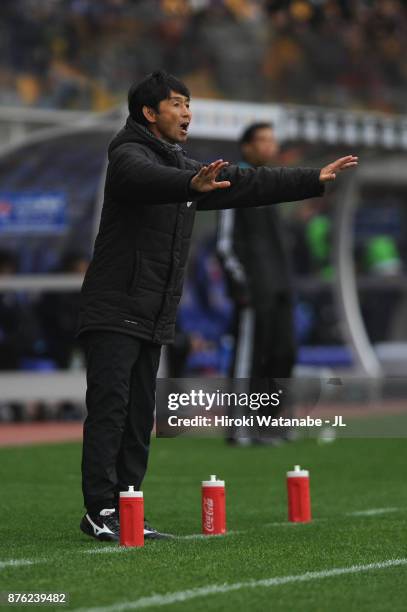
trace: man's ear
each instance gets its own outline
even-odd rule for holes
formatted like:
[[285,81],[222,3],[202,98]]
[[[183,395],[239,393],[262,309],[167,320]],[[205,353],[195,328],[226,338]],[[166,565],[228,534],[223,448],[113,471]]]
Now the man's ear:
[[157,112],[151,107],[145,105],[142,107],[142,111],[144,116],[150,124],[151,123],[156,123],[156,118]]

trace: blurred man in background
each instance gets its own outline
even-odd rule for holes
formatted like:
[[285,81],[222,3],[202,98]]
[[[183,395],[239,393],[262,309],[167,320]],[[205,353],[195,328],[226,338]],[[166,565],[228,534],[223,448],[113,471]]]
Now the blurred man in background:
[[[275,377],[287,379],[291,376],[296,356],[294,333],[291,284],[288,257],[282,222],[277,208],[268,206],[261,207],[220,210],[217,249],[227,277],[230,294],[236,306],[234,331],[235,339],[235,352],[230,374],[234,378],[250,378],[253,392],[276,390],[263,387],[273,385],[272,381],[266,382],[266,378]],[[255,123],[245,129],[239,142],[242,161],[239,165],[243,168],[254,168],[270,165],[278,159],[279,147],[273,127],[270,123]],[[261,440],[247,437],[236,432],[226,439],[231,443],[245,444]]]

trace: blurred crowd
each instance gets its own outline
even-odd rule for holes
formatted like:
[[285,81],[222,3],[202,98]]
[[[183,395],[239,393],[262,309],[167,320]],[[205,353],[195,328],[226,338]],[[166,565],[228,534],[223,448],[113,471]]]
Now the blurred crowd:
[[[0,292],[0,370],[48,370],[65,369],[75,367],[75,351],[80,348],[74,337],[79,307],[79,291],[72,290],[61,292],[35,292],[6,290]],[[86,256],[76,251],[70,251],[63,254],[60,264],[52,272],[56,274],[85,274],[89,262]],[[0,279],[6,279],[19,273],[19,256],[5,249],[0,249]]]
[[2,0],[0,10],[0,105],[23,105],[52,108],[105,110],[122,101],[130,83],[156,68],[165,68],[185,79],[196,96],[258,101],[316,104],[404,112],[407,100],[407,4],[401,0],[97,0]]

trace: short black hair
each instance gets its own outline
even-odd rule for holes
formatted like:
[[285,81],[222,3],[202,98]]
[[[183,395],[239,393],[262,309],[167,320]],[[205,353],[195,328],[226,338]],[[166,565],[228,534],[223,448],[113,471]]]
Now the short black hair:
[[244,144],[250,143],[254,138],[257,131],[261,129],[274,129],[274,126],[272,122],[258,122],[248,125],[244,130],[239,139],[239,145],[241,146]]
[[174,76],[161,70],[148,74],[142,81],[134,83],[130,88],[128,94],[128,105],[130,116],[137,122],[143,125],[148,125],[148,121],[144,116],[142,110],[145,105],[158,111],[159,103],[163,100],[168,99],[171,91],[178,93],[190,99],[190,93],[186,85]]

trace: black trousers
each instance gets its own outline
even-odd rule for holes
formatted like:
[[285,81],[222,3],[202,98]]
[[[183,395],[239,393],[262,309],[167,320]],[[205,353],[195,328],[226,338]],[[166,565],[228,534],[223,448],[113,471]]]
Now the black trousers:
[[[236,308],[234,334],[236,340],[234,356],[230,371],[230,378],[235,379],[244,379],[248,380],[248,386],[244,390],[251,393],[277,393],[283,386],[283,393],[278,406],[267,406],[257,409],[256,414],[275,417],[291,408],[291,395],[289,382],[296,359],[296,346],[294,330],[292,298],[289,292],[276,293],[273,300],[269,300],[267,304],[257,304],[253,307]],[[232,405],[227,413],[232,417],[255,414],[250,410],[246,410]],[[232,427],[227,433],[226,438],[240,437],[238,433]],[[248,432],[252,435],[253,431]]]
[[266,305],[257,304],[253,307],[236,308],[234,327],[234,335],[236,340],[234,357],[231,366],[231,376],[235,378],[253,378],[258,379],[271,377],[284,378],[289,378],[296,361],[296,344],[294,334],[294,329],[292,299],[289,293],[275,293],[274,299],[269,301]]
[[156,376],[159,364],[161,345],[150,343],[123,333],[103,330],[91,330],[83,333],[79,338],[86,356],[87,380],[86,402],[87,414],[83,431],[82,474],[82,488],[85,506],[88,512],[96,513],[103,509],[117,506],[120,490],[127,490],[129,485],[134,485],[139,490],[147,468],[151,432],[154,422]]

